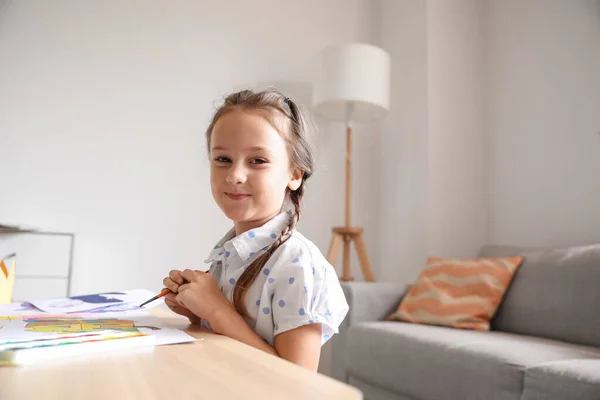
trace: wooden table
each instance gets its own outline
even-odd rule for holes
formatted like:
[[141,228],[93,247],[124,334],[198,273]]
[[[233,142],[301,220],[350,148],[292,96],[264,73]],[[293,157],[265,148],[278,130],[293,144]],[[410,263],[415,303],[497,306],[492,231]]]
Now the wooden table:
[[355,388],[323,375],[305,369],[224,336],[217,335],[194,326],[164,310],[156,309],[155,313],[163,319],[167,325],[176,327],[201,340],[192,343],[131,349],[100,354],[74,357],[69,359],[22,367],[0,367],[0,400],[57,399],[142,399],[220,399],[342,399],[347,400],[362,399],[362,393]]

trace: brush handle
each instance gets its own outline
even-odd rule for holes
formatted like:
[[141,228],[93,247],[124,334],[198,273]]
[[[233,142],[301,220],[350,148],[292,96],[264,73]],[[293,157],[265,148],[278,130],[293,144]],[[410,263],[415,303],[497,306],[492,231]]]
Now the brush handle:
[[[166,295],[172,292],[170,290],[166,288],[162,291],[156,296],[148,300],[140,305],[140,307],[141,307]],[[185,279],[183,279],[183,284],[190,283]]]
[[172,292],[168,289],[164,289],[161,293],[148,300],[140,305],[140,307],[142,307],[147,304],[160,298]]

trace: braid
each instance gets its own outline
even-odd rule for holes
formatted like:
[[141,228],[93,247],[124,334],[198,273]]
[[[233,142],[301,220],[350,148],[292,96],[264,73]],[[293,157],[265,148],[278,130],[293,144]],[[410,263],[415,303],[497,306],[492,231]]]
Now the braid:
[[304,189],[305,184],[304,183],[306,179],[310,176],[308,173],[305,173],[302,181],[299,187],[295,191],[291,191],[289,195],[292,203],[294,207],[295,213],[298,217],[297,218],[298,221],[301,215],[302,204],[302,200],[304,193],[305,187]]
[[245,294],[254,282],[260,273],[260,272],[271,256],[281,245],[291,237],[299,219],[299,214],[295,211],[290,219],[289,223],[283,230],[277,239],[268,249],[246,268],[237,281],[233,289],[232,297],[234,306],[241,315],[247,318],[249,315],[244,303]]

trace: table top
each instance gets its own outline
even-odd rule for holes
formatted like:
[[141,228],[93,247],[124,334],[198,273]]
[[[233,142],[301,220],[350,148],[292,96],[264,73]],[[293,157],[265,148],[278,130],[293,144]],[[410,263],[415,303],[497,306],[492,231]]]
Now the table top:
[[163,320],[167,326],[176,327],[201,340],[190,343],[161,346],[151,346],[76,357],[21,367],[0,367],[0,396],[2,400],[42,398],[46,400],[59,399],[162,399],[169,398],[180,399],[201,398],[236,399],[362,399],[362,393],[353,387],[321,374],[313,372],[222,335],[218,335],[195,326],[165,310],[155,308],[153,312]]

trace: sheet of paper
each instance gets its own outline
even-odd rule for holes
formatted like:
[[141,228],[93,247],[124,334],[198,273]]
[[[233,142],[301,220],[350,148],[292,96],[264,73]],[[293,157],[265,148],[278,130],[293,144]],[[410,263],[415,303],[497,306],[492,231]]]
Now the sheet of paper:
[[[124,338],[115,338],[108,340],[99,340],[84,341],[76,343],[64,343],[48,346],[36,346],[29,348],[22,348],[16,351],[0,351],[0,366],[26,365],[50,361],[55,365],[57,359],[66,359],[76,356],[88,355],[111,352],[119,350],[126,351],[141,347],[147,351],[152,351],[154,343],[155,337],[151,335],[140,335],[140,336]],[[93,363],[93,358],[88,360]]]
[[152,349],[152,346],[190,342],[198,340],[178,329],[169,327],[165,321],[146,311],[132,311],[128,312],[63,314],[48,314],[5,316],[0,317],[0,365],[23,365],[87,354],[101,353],[142,347]]
[[11,316],[33,314],[38,314],[42,312],[42,311],[38,309],[30,303],[26,302],[21,303],[0,304],[0,317],[5,316]]
[[163,303],[163,299],[159,299],[147,305],[143,308],[139,307],[142,303],[158,294],[144,289],[129,290],[109,292],[50,299],[31,300],[30,303],[42,311],[50,313],[68,313],[91,312],[106,312],[142,310],[147,308],[151,308]]
[[153,344],[160,345],[190,342],[197,339],[178,329],[169,327],[159,318],[146,311],[136,311],[134,312],[95,313],[83,313],[76,316],[72,314],[51,314],[0,316],[0,343],[5,343],[11,340],[31,341],[37,339],[42,340],[80,335],[85,333],[124,332],[145,334],[154,336]]

